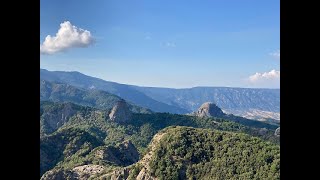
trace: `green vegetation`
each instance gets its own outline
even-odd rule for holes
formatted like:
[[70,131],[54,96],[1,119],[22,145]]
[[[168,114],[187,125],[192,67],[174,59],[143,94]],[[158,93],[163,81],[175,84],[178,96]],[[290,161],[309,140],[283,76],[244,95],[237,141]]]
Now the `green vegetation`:
[[[68,158],[82,155],[82,156],[87,154],[95,147],[103,145],[103,143],[87,132],[79,129],[73,128],[66,129],[56,132],[51,135],[40,138],[40,175],[41,175],[48,170],[54,167],[58,162],[63,161]],[[79,163],[78,161],[72,165],[78,165]]]
[[[252,135],[252,136],[256,136],[261,138],[275,143],[279,143],[279,137],[274,136],[274,132],[273,128],[269,129],[263,128],[263,133],[261,133],[261,128],[258,128],[242,125],[238,123],[231,121],[219,118],[203,118],[192,116],[174,114],[164,113],[155,113],[151,114],[134,114],[133,121],[129,124],[135,127],[143,127],[142,130],[144,130],[140,137],[144,137],[147,142],[151,142],[150,141],[154,134],[160,130],[169,126],[186,126],[198,128],[216,129],[218,130],[236,132],[240,132]],[[144,148],[147,144],[143,144]]]
[[261,139],[243,134],[192,128],[184,127],[177,127],[164,130],[166,133],[162,138],[155,151],[152,160],[150,161],[151,173],[154,177],[161,179],[280,179],[280,147],[271,143],[262,141]]
[[[129,139],[138,150],[141,158],[147,151],[147,147],[154,135],[165,128],[172,126],[185,126],[235,132],[244,133],[261,138],[270,142],[265,142],[255,137],[257,142],[266,143],[272,147],[279,143],[279,137],[274,136],[274,129],[264,129],[242,125],[235,122],[217,118],[201,118],[192,116],[163,113],[142,114],[138,113],[133,114],[131,121],[124,123],[117,123],[110,120],[108,115],[111,110],[101,110],[90,107],[85,107],[70,103],[63,103],[41,102],[40,111],[40,123],[41,127],[40,150],[41,155],[40,158],[40,175],[52,168],[68,171],[77,166],[88,164],[102,165],[112,169],[112,167],[124,167],[137,161],[133,160],[120,159],[125,156],[124,151],[120,150],[120,144]],[[100,150],[108,151],[116,157],[121,157],[114,160],[97,158],[96,152]],[[200,160],[195,162],[200,169],[208,162],[203,160],[199,155]],[[246,138],[239,139],[244,143],[251,144],[256,141],[247,141],[248,135],[240,134]],[[193,171],[201,171],[194,166],[189,173],[191,177],[203,177],[192,175]],[[172,174],[177,167],[174,164],[173,169],[168,169],[168,173],[173,177],[177,175]],[[177,149],[177,155],[183,155],[179,151],[183,149],[177,144],[174,149]],[[141,167],[136,167],[135,175]],[[196,144],[197,138],[191,141]],[[179,137],[173,137],[180,141]],[[212,166],[217,164],[206,164]],[[262,171],[256,170],[258,174]],[[250,165],[246,164],[250,170]],[[209,153],[208,157],[212,158]],[[277,168],[274,164],[272,167]],[[204,161],[201,165],[200,161]],[[220,164],[221,168],[224,164]],[[261,170],[269,170],[263,168]],[[207,146],[202,147],[207,149]],[[159,166],[154,164],[154,167]],[[206,132],[209,130],[202,130]],[[208,149],[203,151],[209,151]]]
[[[134,113],[129,121],[113,121],[109,119],[111,108],[122,99],[114,94],[121,95],[123,98],[158,111],[186,113],[185,109],[159,102],[150,98],[136,88],[114,83],[106,83],[98,79],[86,78],[78,73],[73,73],[74,79],[66,81],[67,77],[50,79],[57,81],[71,83],[72,85],[42,80],[40,82],[40,177],[45,173],[44,179],[76,179],[80,177],[84,179],[120,179],[135,179],[142,170],[145,178],[154,177],[161,179],[279,179],[280,173],[280,149],[279,144],[280,138],[274,134],[277,125],[263,123],[236,116],[221,113],[215,117],[210,118],[164,113],[154,113],[147,109],[128,103],[129,110]],[[101,173],[91,174],[78,169],[83,174],[79,175],[73,168],[88,164],[92,168],[102,168]],[[199,90],[199,95],[209,95]],[[147,159],[139,161],[145,154]],[[266,104],[254,103],[260,107]],[[126,118],[127,113],[122,113]],[[170,101],[176,97],[171,97]],[[151,142],[152,138],[156,139]],[[220,112],[220,108],[216,107]]]

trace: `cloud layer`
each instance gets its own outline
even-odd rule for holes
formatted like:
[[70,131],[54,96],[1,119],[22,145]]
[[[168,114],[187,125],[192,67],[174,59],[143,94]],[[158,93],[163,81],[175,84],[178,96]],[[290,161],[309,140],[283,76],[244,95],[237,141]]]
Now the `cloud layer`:
[[90,31],[79,28],[73,25],[68,21],[66,21],[60,24],[60,28],[56,34],[56,36],[51,37],[53,36],[48,35],[45,39],[45,41],[41,44],[40,45],[40,53],[43,54],[52,54],[63,51],[73,48],[80,48],[87,47],[92,44],[93,44],[94,40],[93,36],[91,35]]
[[277,71],[273,69],[269,72],[259,73],[258,72],[253,75],[249,77],[249,81],[252,83],[263,82],[261,81],[271,80],[275,80],[280,79],[280,71]]

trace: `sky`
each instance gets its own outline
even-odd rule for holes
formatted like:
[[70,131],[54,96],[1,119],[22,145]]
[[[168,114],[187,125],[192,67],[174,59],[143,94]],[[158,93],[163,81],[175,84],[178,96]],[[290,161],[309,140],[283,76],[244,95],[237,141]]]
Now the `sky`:
[[280,88],[280,4],[279,0],[177,0],[96,0],[90,1],[68,0],[40,0],[40,68],[52,71],[76,71],[106,80],[126,84],[156,87],[185,88],[200,86],[214,86],[264,88]]

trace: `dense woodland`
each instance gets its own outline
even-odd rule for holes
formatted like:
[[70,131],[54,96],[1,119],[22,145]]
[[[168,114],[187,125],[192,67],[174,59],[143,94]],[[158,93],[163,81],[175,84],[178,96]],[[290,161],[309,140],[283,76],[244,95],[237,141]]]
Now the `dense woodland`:
[[204,129],[198,129],[183,127],[172,128],[167,129],[167,133],[160,142],[153,158],[150,163],[152,174],[160,179],[247,179],[280,179],[280,147],[269,142],[265,142],[258,138],[249,136],[241,133],[232,133],[220,131],[215,131]]

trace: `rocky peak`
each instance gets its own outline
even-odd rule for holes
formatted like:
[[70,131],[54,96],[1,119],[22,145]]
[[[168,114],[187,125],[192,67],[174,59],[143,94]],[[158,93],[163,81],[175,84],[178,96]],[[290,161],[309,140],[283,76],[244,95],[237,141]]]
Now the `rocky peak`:
[[221,109],[215,104],[211,102],[205,102],[207,103],[203,103],[201,106],[194,114],[199,117],[221,117],[225,115]]
[[119,122],[121,123],[130,121],[132,117],[132,114],[128,107],[127,103],[123,100],[121,100],[116,103],[116,104],[112,109],[110,115],[109,113],[109,117],[112,121]]

